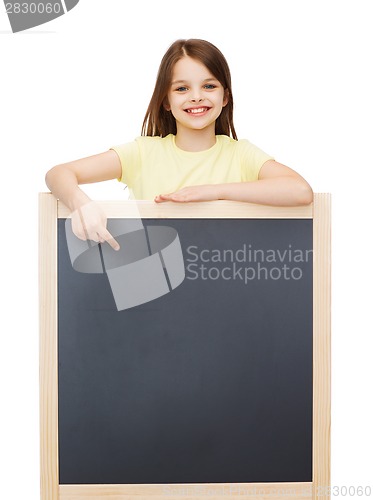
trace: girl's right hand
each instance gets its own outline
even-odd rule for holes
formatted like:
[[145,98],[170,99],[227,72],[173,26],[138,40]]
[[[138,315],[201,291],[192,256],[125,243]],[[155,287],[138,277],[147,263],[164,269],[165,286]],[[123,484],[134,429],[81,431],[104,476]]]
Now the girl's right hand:
[[80,239],[85,241],[90,240],[101,243],[106,242],[115,250],[121,249],[118,243],[106,228],[107,220],[106,214],[96,202],[92,201],[83,205],[74,211],[71,216],[72,218],[72,229],[75,235]]

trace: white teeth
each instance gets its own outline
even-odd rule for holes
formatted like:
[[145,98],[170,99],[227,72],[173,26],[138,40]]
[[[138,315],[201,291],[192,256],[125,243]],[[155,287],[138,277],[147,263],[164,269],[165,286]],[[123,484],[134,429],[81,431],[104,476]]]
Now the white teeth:
[[187,109],[187,112],[190,113],[194,114],[195,113],[201,113],[207,110],[209,108],[197,108],[195,109]]

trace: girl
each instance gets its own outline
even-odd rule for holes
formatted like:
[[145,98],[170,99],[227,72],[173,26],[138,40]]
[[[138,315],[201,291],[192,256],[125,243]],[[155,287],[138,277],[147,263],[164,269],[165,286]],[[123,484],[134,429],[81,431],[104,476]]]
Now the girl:
[[106,229],[106,216],[96,203],[92,203],[86,194],[79,188],[80,184],[117,179],[128,185],[131,199],[153,199],[157,204],[168,201],[181,203],[224,199],[271,205],[286,206],[310,204],[314,194],[308,183],[292,169],[278,162],[246,140],[237,140],[233,119],[233,99],[229,67],[222,53],[212,44],[204,40],[190,39],[173,42],[161,62],[154,91],[143,124],[142,135],[133,142],[114,147],[103,153],[56,166],[46,173],[46,182],[50,191],[73,211],[72,221],[74,233],[80,238],[102,242],[106,241],[116,250],[119,246]]

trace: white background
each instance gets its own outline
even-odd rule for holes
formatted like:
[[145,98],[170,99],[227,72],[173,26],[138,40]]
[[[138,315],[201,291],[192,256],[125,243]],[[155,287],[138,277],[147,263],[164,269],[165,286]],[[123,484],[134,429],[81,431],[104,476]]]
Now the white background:
[[[372,314],[371,195],[373,90],[372,65],[373,33],[370,1],[351,1],[253,0],[220,2],[145,0],[130,4],[123,0],[81,0],[77,7],[61,18],[23,33],[12,34],[4,9],[0,7],[1,190],[2,228],[1,263],[2,302],[0,349],[1,417],[0,434],[2,498],[7,499],[39,499],[38,353],[37,212],[37,192],[46,191],[44,173],[54,165],[107,150],[110,146],[133,140],[139,134],[161,57],[170,44],[177,38],[204,38],[217,45],[225,55],[231,67],[235,105],[235,123],[239,138],[246,138],[302,174],[317,192],[331,192],[333,204],[332,412],[332,484],[338,486],[373,486],[372,435],[373,410],[372,399]],[[123,199],[126,195],[121,184],[114,181],[90,187],[86,191],[96,199]]]

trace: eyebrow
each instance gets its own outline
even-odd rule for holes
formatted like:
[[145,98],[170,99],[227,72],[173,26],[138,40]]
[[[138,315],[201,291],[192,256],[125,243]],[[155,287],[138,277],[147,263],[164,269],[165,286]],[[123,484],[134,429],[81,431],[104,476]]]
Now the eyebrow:
[[[189,83],[187,80],[176,80],[178,81],[174,81],[170,84],[175,85],[173,84]],[[212,77],[213,78],[208,78],[202,81],[205,82],[214,81],[218,81],[217,79]]]

